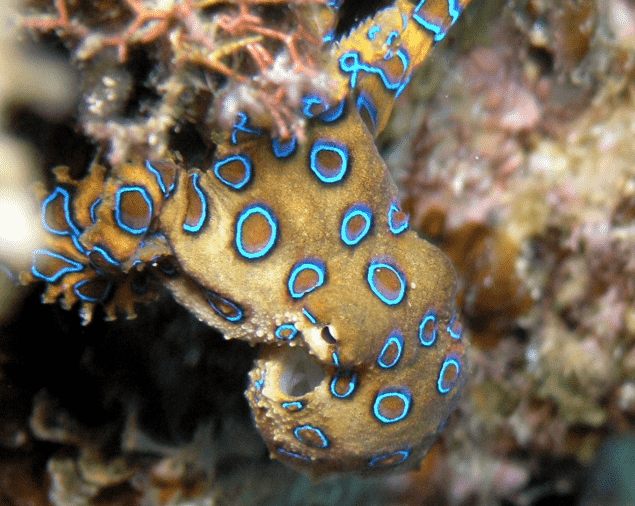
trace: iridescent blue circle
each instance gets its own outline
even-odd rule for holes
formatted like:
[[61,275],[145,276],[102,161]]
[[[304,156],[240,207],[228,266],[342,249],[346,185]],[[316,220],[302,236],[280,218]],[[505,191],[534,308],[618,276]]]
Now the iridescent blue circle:
[[[345,145],[334,141],[318,139],[314,143],[311,149],[310,156],[310,168],[320,181],[329,184],[341,181],[344,177],[347,171],[349,163],[349,155],[348,150]],[[340,158],[340,165],[335,169],[329,169],[320,164],[318,158],[319,154],[324,152],[331,152],[337,154]]]
[[[424,316],[420,323],[419,330],[419,337],[421,344],[427,347],[432,346],[436,342],[438,335],[438,328],[437,315],[434,310],[430,309]],[[430,321],[432,324],[432,331],[430,332],[425,329],[430,325]]]
[[[277,236],[278,226],[276,217],[269,208],[261,204],[256,204],[247,207],[242,211],[237,220],[235,242],[238,252],[244,257],[248,259],[256,259],[265,256],[274,246]],[[242,228],[246,219],[253,214],[259,214],[265,217],[271,228],[271,234],[266,244],[260,250],[253,252],[246,251],[243,245]]]

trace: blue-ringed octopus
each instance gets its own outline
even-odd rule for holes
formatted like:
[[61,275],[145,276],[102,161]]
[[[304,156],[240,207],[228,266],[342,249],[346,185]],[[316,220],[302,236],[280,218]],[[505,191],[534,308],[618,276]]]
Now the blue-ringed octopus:
[[52,192],[42,191],[42,223],[47,232],[47,244],[33,253],[32,270],[21,277],[25,283],[43,279],[48,284],[42,301],[71,307],[78,301],[86,324],[96,305],[103,305],[107,318],[114,318],[119,310],[133,316],[135,303],[152,300],[153,294],[135,290],[135,274],[150,269],[181,305],[229,339],[241,339],[261,347],[246,393],[257,426],[273,457],[315,477],[345,470],[365,474],[417,468],[455,406],[467,377],[467,345],[455,305],[456,282],[453,267],[441,251],[409,229],[408,216],[401,210],[395,186],[373,140],[385,126],[394,103],[435,42],[442,40],[468,1],[462,0],[399,0],[355,28],[347,37],[327,45],[332,72],[342,84],[336,103],[316,94],[303,97],[306,139],[278,139],[254,125],[243,112],[217,148],[212,164],[203,170],[183,167],[177,158],[161,160],[132,160],[109,169],[95,163],[84,180],[72,180],[66,167],[56,168],[57,185]]

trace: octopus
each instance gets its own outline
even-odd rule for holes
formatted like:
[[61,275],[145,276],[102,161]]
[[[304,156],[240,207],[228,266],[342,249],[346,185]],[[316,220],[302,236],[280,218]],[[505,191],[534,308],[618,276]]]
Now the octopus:
[[44,303],[79,304],[86,324],[97,305],[102,306],[109,320],[121,312],[133,317],[135,303],[152,301],[162,286],[199,319],[222,332],[227,339],[241,339],[260,347],[246,393],[256,423],[273,457],[316,478],[336,472],[354,472],[362,475],[417,469],[457,403],[468,375],[467,346],[455,304],[456,281],[453,267],[441,251],[409,229],[408,215],[401,210],[396,189],[373,139],[384,128],[395,101],[435,42],[442,40],[467,2],[459,0],[398,0],[329,47],[332,69],[344,84],[341,100],[333,102],[316,94],[303,97],[307,139],[279,139],[251,123],[249,115],[241,113],[216,150],[209,168],[186,168],[176,159],[132,160],[109,169],[94,163],[85,179],[73,180],[65,166],[55,169],[57,184],[52,192],[41,189],[42,223],[47,233],[47,244],[34,252],[31,270],[22,274],[22,282],[45,281]]

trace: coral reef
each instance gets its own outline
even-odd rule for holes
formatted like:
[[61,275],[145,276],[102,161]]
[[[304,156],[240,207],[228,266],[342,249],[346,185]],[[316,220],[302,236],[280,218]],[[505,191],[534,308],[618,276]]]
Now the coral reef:
[[34,1],[21,24],[39,33],[56,32],[71,51],[73,60],[83,67],[78,121],[85,134],[106,145],[109,161],[114,164],[124,161],[132,154],[155,158],[164,158],[173,147],[173,137],[189,125],[206,138],[221,128],[231,128],[239,113],[249,113],[254,125],[273,128],[283,139],[295,134],[302,137],[304,126],[300,115],[301,97],[309,92],[329,93],[330,76],[321,70],[323,55],[319,50],[323,37],[334,28],[332,12],[324,0],[305,0],[289,3],[278,0],[246,0],[233,3],[213,0],[160,2],[137,0],[77,3],[66,0],[57,0],[48,7]]

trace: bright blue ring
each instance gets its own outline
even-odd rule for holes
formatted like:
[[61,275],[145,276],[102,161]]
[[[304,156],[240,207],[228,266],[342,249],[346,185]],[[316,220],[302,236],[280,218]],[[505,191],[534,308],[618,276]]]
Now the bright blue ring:
[[403,223],[399,226],[395,226],[394,221],[394,212],[401,212],[397,205],[393,202],[390,206],[388,213],[388,223],[390,231],[394,234],[397,235],[401,233],[407,229],[409,225],[408,219],[406,218]]
[[308,461],[312,460],[308,457],[304,456],[295,452],[285,450],[284,448],[278,448],[277,450],[279,454],[285,455],[291,457],[307,461]]
[[302,402],[298,401],[294,401],[290,402],[284,402],[281,404],[282,408],[287,409],[287,410],[291,408],[291,409],[296,408],[295,411],[303,409],[304,406]]
[[97,198],[91,205],[89,209],[90,219],[91,217],[91,222],[94,223],[97,221],[96,212],[97,207],[98,207],[102,200],[101,198]]
[[393,43],[399,35],[399,32],[395,30],[392,30],[388,35],[386,39],[386,45],[389,46],[393,44]]
[[140,187],[126,186],[127,187],[122,187],[116,192],[115,199],[115,218],[119,227],[130,233],[137,235],[143,234],[148,231],[148,226],[140,228],[134,228],[127,225],[121,220],[121,211],[120,207],[121,203],[121,194],[129,192],[136,192],[140,193],[147,204],[149,208],[149,222],[153,216],[153,203],[145,188]]
[[373,130],[376,130],[377,126],[377,109],[373,102],[372,98],[363,90],[359,95],[356,102],[357,109],[361,114],[362,107],[366,109],[371,120],[373,125]]
[[343,394],[338,394],[335,388],[338,380],[340,376],[339,371],[334,377],[330,385],[330,389],[331,393],[334,397],[342,399],[350,396],[354,391],[356,387],[357,381],[357,374],[353,373],[347,392]]
[[[461,366],[458,360],[454,358],[450,357],[451,358],[446,358],[443,364],[438,377],[437,384],[438,391],[442,394],[446,394],[453,388],[457,381],[461,370]],[[447,367],[451,366],[451,364],[455,366],[457,370],[456,375],[453,381],[447,387],[443,385],[443,377],[446,371]]]
[[[377,360],[378,365],[384,369],[388,369],[394,367],[399,361],[403,353],[404,339],[398,331],[393,331],[388,338],[385,343],[381,351]],[[383,357],[393,342],[396,345],[398,349],[397,355],[393,361],[389,363],[384,362]]]
[[224,319],[230,322],[234,323],[238,322],[243,319],[244,314],[242,309],[238,305],[215,292],[209,292],[220,299],[226,304],[234,309],[237,313],[237,315],[232,317],[226,315],[218,309],[212,300],[210,300],[209,294],[206,293],[206,297],[210,305],[215,312]]
[[[407,392],[401,392],[390,391],[379,394],[377,397],[374,404],[373,409],[374,414],[381,422],[386,424],[398,422],[406,417],[409,411],[411,403],[411,395]],[[395,396],[399,398],[404,402],[404,408],[402,412],[398,417],[390,419],[383,416],[379,411],[381,402],[386,398]]]
[[[429,310],[426,314],[422,320],[419,329],[419,337],[421,344],[427,347],[431,346],[435,343],[438,336],[438,328],[437,315],[433,310]],[[425,333],[425,328],[429,321],[433,321],[433,330],[430,338],[426,338]]]
[[[288,281],[288,286],[289,292],[292,298],[297,299],[301,298],[315,289],[323,285],[325,278],[325,266],[320,260],[307,260],[296,264],[293,268]],[[315,286],[301,292],[296,292],[293,287],[295,281],[298,275],[305,270],[312,270],[318,274],[318,280]]]
[[317,116],[311,110],[314,105],[321,105],[325,103],[323,99],[316,95],[308,95],[303,98],[303,113],[306,117],[311,118]]
[[107,287],[103,295],[98,298],[88,297],[80,293],[79,290],[83,285],[90,281],[94,281],[99,278],[91,278],[93,279],[83,280],[79,282],[74,285],[73,289],[75,293],[81,300],[94,303],[101,302],[106,298],[110,291],[111,287],[111,283],[108,283]]
[[78,236],[72,235],[71,240],[77,251],[85,255],[86,251],[84,247],[81,243]]
[[[421,0],[413,12],[412,18],[428,30],[434,34],[434,41],[438,42],[444,38],[447,32],[443,27],[435,24],[430,21],[425,19],[419,12],[423,7],[427,0]],[[453,0],[448,0],[449,13],[452,18],[452,25],[456,20],[460,13],[456,3],[452,5]]]
[[[271,211],[263,205],[258,204],[247,207],[243,210],[238,219],[236,226],[236,235],[235,242],[238,252],[244,257],[248,259],[256,259],[265,256],[271,249],[275,243],[277,236],[278,225],[275,217]],[[271,235],[267,243],[261,250],[251,253],[245,250],[242,244],[242,227],[245,220],[255,212],[264,216],[268,222],[271,228]]]
[[277,138],[272,138],[272,147],[274,154],[277,158],[285,158],[293,154],[297,146],[297,140],[295,136],[288,141],[282,144]]
[[[302,425],[304,426],[299,426],[294,429],[294,435],[300,442],[309,446],[320,448],[328,448],[329,444],[328,440],[322,431],[309,425]],[[299,433],[302,430],[308,430],[314,433],[322,440],[322,444],[317,446],[311,443],[304,441]]]
[[[294,339],[297,335],[298,331],[294,324],[282,324],[275,330],[275,334],[278,339],[285,341],[290,341]],[[291,334],[287,337],[282,337],[282,331],[286,329],[291,329]]]
[[[373,217],[372,212],[368,206],[362,204],[358,204],[351,207],[346,213],[342,222],[340,234],[341,239],[347,246],[353,246],[359,243],[368,233],[372,225],[372,219]],[[364,216],[366,223],[364,228],[357,237],[350,239],[347,234],[347,226],[349,221],[356,216]]]
[[[32,255],[32,264],[31,271],[34,276],[44,280],[50,283],[56,283],[60,278],[69,273],[75,272],[79,272],[83,269],[83,265],[57,253],[42,249],[36,249]],[[69,267],[66,267],[58,271],[52,276],[48,277],[37,270],[35,266],[35,257],[38,255],[49,256],[63,261],[69,264]]]
[[[344,53],[339,59],[340,69],[345,73],[351,73],[350,84],[352,89],[356,87],[358,76],[360,71],[378,75],[380,77],[385,88],[390,91],[395,91],[397,98],[410,80],[411,76],[408,75],[408,71],[410,60],[408,53],[403,48],[399,48],[396,53],[401,60],[404,69],[403,74],[399,79],[393,82],[386,74],[383,69],[361,62],[359,52],[351,51]],[[389,57],[395,56],[389,53]]]
[[186,223],[183,223],[183,229],[188,232],[193,233],[197,233],[202,227],[205,221],[207,214],[207,200],[203,191],[199,186],[199,174],[195,172],[192,176],[192,186],[200,199],[201,203],[201,215],[198,221],[195,225],[190,225]]
[[91,251],[94,251],[101,254],[105,259],[108,262],[115,266],[119,267],[120,263],[116,260],[113,257],[107,250],[99,246],[94,246]]
[[162,175],[152,164],[151,160],[146,160],[145,163],[146,169],[154,175],[164,196],[167,197],[175,187],[175,182],[172,182],[170,188],[166,188],[165,182]]
[[335,121],[341,117],[345,109],[346,101],[342,100],[339,104],[328,108],[323,112],[318,115],[319,119],[327,123]]
[[[343,179],[348,167],[349,154],[346,148],[343,144],[336,143],[332,141],[317,140],[312,147],[310,155],[310,166],[315,175],[324,183],[334,183]],[[317,157],[320,151],[331,151],[337,153],[341,159],[341,165],[334,176],[325,176],[323,172],[327,170],[320,166]]]
[[461,326],[458,332],[456,332],[453,328],[455,324],[457,319],[457,315],[453,315],[447,327],[447,330],[450,335],[453,339],[460,340],[462,337],[463,330]]
[[255,128],[251,128],[248,126],[249,118],[246,113],[242,111],[238,113],[238,120],[234,126],[232,132],[231,136],[231,140],[232,144],[237,144],[238,142],[237,136],[239,132],[243,132],[249,134],[253,134],[258,136],[263,132],[259,129]]
[[301,308],[303,313],[311,323],[315,324],[317,323],[317,319],[305,308]]
[[380,32],[381,28],[380,26],[376,25],[368,29],[367,36],[369,40],[374,40],[376,36],[377,33]]
[[[217,161],[214,165],[213,171],[216,176],[221,182],[230,187],[237,190],[241,189],[250,181],[252,172],[252,164],[250,159],[245,155],[236,154],[238,155],[232,155]],[[240,161],[245,168],[245,174],[243,179],[239,182],[234,184],[221,176],[220,169],[225,165],[235,161]]]
[[[73,223],[71,215],[70,204],[70,195],[68,191],[61,187],[56,187],[53,191],[42,203],[41,210],[42,208],[42,217],[41,219],[43,227],[49,232],[56,235],[80,235],[81,232],[77,226]],[[58,196],[59,193],[63,196],[63,204],[64,216],[67,223],[71,230],[69,233],[69,231],[59,230],[52,227],[46,222],[46,209],[51,202]]]
[[[405,294],[406,286],[406,281],[403,275],[393,266],[384,262],[374,262],[369,265],[367,276],[367,281],[374,294],[383,302],[388,305],[395,305],[401,302]],[[373,277],[374,271],[379,268],[387,268],[397,275],[401,283],[400,291],[395,299],[388,299],[378,290],[374,284]]]
[[410,450],[406,449],[404,450],[399,450],[375,457],[369,461],[368,466],[371,467],[377,467],[375,466],[381,467],[386,464],[382,465],[381,461],[387,460],[387,459],[396,455],[401,455],[402,457],[400,461],[390,464],[391,466],[400,464],[404,462],[408,458],[410,454]]

